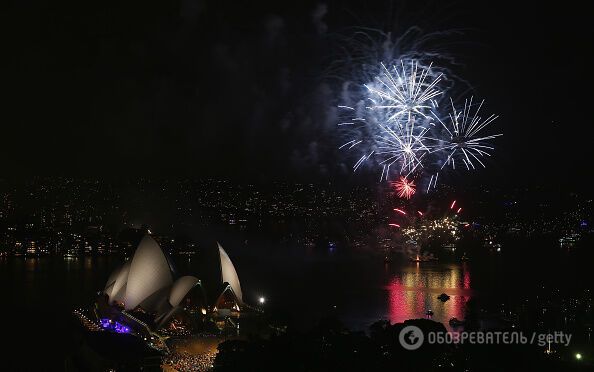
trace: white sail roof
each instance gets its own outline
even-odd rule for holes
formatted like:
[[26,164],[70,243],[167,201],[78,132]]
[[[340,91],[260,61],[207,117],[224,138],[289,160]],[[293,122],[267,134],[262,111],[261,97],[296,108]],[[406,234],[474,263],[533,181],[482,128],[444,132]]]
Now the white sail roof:
[[[126,310],[134,310],[138,305],[146,311],[155,313],[158,319],[162,319],[166,314],[169,318],[173,313],[172,309],[177,308],[183,299],[193,287],[200,283],[199,279],[193,276],[183,276],[173,282],[171,267],[165,254],[154,239],[147,235],[140,242],[132,258],[111,274],[105,286],[104,293],[109,297],[109,303],[118,302],[123,303]],[[221,273],[221,281],[228,284],[219,298],[226,293],[233,292],[237,306],[243,304],[241,286],[235,267],[225,250],[218,244]]]
[[130,268],[130,261],[128,261],[119,269],[117,273],[116,278],[108,294],[110,303],[114,301],[123,301],[125,295],[125,291],[126,285],[128,279]]
[[108,295],[108,297],[111,296],[112,289],[114,284],[117,279],[119,273],[122,268],[123,265],[120,265],[111,273],[107,281],[104,289],[104,293]]
[[171,289],[169,297],[169,303],[174,307],[179,305],[179,304],[186,295],[199,281],[199,279],[193,276],[183,276],[176,280]]
[[221,266],[222,280],[223,283],[226,282],[230,285],[238,299],[242,302],[242,293],[240,284],[238,276],[233,264],[229,257],[219,243],[217,243],[219,250]]
[[151,237],[147,235],[141,241],[131,261],[125,295],[124,305],[127,310],[133,309],[141,303],[145,299],[157,291],[172,284],[172,276],[168,262],[164,254],[156,241]]

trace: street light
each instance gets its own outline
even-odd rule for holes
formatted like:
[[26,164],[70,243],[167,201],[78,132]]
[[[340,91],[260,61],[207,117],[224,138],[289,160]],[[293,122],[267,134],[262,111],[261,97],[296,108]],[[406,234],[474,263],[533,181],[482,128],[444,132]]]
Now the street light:
[[259,302],[261,305],[265,303],[266,299],[263,297],[259,297]]
[[577,360],[581,360],[582,358],[582,357],[581,353],[577,353],[576,352],[575,357]]

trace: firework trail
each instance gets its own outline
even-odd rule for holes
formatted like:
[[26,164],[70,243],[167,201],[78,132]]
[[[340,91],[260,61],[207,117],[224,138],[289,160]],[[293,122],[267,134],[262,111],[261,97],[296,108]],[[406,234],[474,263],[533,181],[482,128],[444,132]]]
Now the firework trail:
[[406,61],[416,60],[425,66],[431,61],[436,61],[439,65],[439,73],[443,73],[444,79],[448,78],[446,90],[453,86],[453,80],[464,82],[467,86],[471,86],[455,74],[446,66],[453,66],[458,65],[455,59],[449,52],[448,47],[452,45],[452,37],[464,34],[464,30],[456,29],[428,32],[417,26],[405,28],[398,27],[392,33],[369,27],[351,27],[345,33],[334,35],[335,39],[337,54],[329,64],[324,73],[326,79],[334,79],[347,84],[351,87],[362,86],[376,77],[379,72],[377,61],[384,61],[391,65],[401,60]]
[[394,208],[394,212],[395,211],[403,215],[404,215],[408,214],[403,210],[398,208]]
[[479,114],[484,102],[483,99],[473,113],[473,96],[469,100],[465,100],[463,109],[460,111],[455,108],[453,101],[451,101],[451,108],[452,112],[448,115],[449,119],[444,122],[437,113],[433,113],[434,117],[443,127],[447,133],[446,143],[438,149],[448,153],[446,160],[441,168],[443,169],[446,165],[451,165],[454,170],[458,159],[458,164],[462,163],[468,170],[475,169],[475,162],[485,168],[485,164],[479,159],[485,156],[490,157],[489,151],[494,150],[494,146],[490,145],[490,140],[495,139],[503,134],[483,135],[479,133],[499,117],[495,115],[490,115],[484,120]]

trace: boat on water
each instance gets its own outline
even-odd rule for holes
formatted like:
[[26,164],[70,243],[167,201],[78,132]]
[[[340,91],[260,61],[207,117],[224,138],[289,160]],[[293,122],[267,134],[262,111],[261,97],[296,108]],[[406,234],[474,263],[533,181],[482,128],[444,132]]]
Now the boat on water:
[[443,294],[440,294],[437,298],[443,302],[445,302],[450,299],[450,296],[445,293],[441,293]]
[[462,320],[457,319],[457,318],[454,317],[449,320],[449,325],[452,327],[456,327],[463,326],[465,322]]

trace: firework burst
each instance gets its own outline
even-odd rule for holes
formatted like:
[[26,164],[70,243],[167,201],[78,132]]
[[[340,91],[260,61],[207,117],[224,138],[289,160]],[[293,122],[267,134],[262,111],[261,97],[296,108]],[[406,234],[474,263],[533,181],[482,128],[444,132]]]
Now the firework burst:
[[432,100],[444,93],[438,89],[438,84],[442,78],[442,73],[434,75],[431,70],[432,63],[425,67],[421,65],[415,59],[406,62],[401,60],[399,65],[393,65],[389,69],[381,62],[381,74],[376,77],[373,84],[365,84],[369,94],[368,100],[371,105],[367,107],[378,115],[378,124],[381,129],[377,138],[378,148],[377,155],[386,157],[380,163],[383,167],[381,179],[388,178],[390,167],[396,163],[400,164],[399,173],[409,175],[422,165],[422,159],[430,151],[424,143],[430,127],[428,122],[430,109],[436,105]]
[[479,114],[485,100],[480,102],[473,112],[473,96],[469,100],[465,100],[464,106],[462,110],[456,110],[452,100],[451,105],[452,112],[448,115],[449,119],[444,122],[440,118],[434,111],[433,115],[437,121],[441,124],[447,133],[445,137],[446,143],[437,149],[448,153],[447,157],[441,168],[443,169],[446,165],[450,165],[454,170],[456,166],[456,161],[463,164],[468,170],[475,169],[475,164],[479,164],[483,167],[486,167],[481,158],[490,157],[490,151],[495,149],[489,142],[503,134],[482,135],[481,131],[491,124],[499,116],[491,115],[484,119]]
[[338,148],[360,150],[359,157],[352,169],[356,170],[368,161],[382,168],[380,181],[390,180],[394,173],[400,179],[395,183],[400,185],[399,196],[410,200],[416,190],[411,178],[418,180],[427,192],[436,187],[439,176],[446,166],[456,169],[457,163],[472,171],[479,166],[485,167],[485,157],[491,157],[490,151],[494,149],[490,142],[501,134],[483,134],[484,130],[498,117],[494,114],[484,118],[479,113],[485,101],[473,104],[473,98],[466,100],[462,109],[458,109],[450,98],[451,109],[444,109],[439,106],[450,87],[443,87],[441,83],[447,77],[439,70],[435,70],[432,63],[427,63],[412,59],[404,59],[388,65],[381,63],[370,81],[362,86],[361,95],[353,106],[342,105],[338,107],[346,114],[338,125],[350,129],[349,140]]
[[394,184],[397,194],[400,198],[404,198],[409,199],[415,194],[416,190],[414,181],[410,180],[409,180],[405,177],[400,177],[400,179],[396,182]]
[[428,131],[427,127],[415,127],[414,118],[404,124],[398,124],[395,130],[386,125],[378,124],[382,130],[376,139],[377,143],[377,148],[376,155],[385,157],[380,163],[383,167],[381,178],[388,179],[390,169],[395,163],[399,163],[399,173],[409,175],[414,172],[417,168],[422,167],[422,159],[431,151],[425,144],[426,136]]
[[371,148],[361,156],[353,167],[354,171],[373,156],[382,168],[380,180],[389,179],[390,169],[397,169],[398,173],[407,177],[418,169],[423,167],[423,158],[432,151],[425,143],[431,140],[431,128],[435,126],[430,115],[438,105],[436,100],[443,94],[438,85],[444,75],[432,71],[432,65],[423,65],[415,60],[402,60],[388,68],[383,62],[373,81],[363,85],[366,89],[363,107],[338,106],[347,113],[347,119],[338,125],[364,130],[357,132],[362,137],[345,142],[339,149],[360,146]]
[[420,66],[416,59],[406,63],[401,60],[400,66],[394,65],[389,69],[381,62],[382,73],[375,78],[375,84],[365,84],[370,93],[369,100],[373,103],[369,108],[373,110],[385,110],[386,122],[402,125],[401,119],[405,119],[405,123],[410,123],[414,115],[419,115],[427,119],[427,112],[430,108],[431,100],[444,93],[436,87],[442,78],[441,73],[434,77],[431,73],[431,63],[428,67]]

